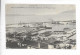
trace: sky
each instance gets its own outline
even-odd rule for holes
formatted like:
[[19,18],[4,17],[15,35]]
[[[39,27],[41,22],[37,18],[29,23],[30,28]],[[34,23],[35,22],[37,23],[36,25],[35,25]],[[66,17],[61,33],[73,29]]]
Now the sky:
[[52,20],[57,21],[61,21],[74,20],[76,19],[76,9],[75,5],[69,4],[7,4],[6,7],[6,24],[12,24],[22,22],[22,23],[35,22],[46,22]]

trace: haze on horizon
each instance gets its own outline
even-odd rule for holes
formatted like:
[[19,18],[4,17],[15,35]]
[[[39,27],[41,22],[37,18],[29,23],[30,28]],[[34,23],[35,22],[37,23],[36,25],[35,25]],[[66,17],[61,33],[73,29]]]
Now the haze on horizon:
[[67,4],[7,4],[6,7],[6,24],[13,24],[21,22],[25,23],[32,22],[44,22],[52,20],[57,21],[63,21],[72,20],[76,20],[76,9],[75,5]]

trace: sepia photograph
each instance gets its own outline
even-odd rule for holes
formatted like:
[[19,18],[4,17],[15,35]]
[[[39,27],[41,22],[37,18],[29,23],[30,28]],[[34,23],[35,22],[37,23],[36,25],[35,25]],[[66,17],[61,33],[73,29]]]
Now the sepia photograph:
[[5,29],[6,33],[6,49],[76,49],[76,6],[73,4],[6,4],[5,7],[5,20],[6,26],[5,24],[6,31]]

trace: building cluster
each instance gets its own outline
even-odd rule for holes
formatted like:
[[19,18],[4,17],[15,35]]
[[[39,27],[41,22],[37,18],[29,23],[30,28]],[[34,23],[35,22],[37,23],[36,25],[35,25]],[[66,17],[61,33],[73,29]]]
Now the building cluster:
[[50,22],[39,22],[25,23],[14,24],[10,24],[6,26],[6,41],[7,45],[6,43],[7,48],[33,48],[38,49],[36,48],[41,49],[51,49],[49,48],[54,49],[70,49],[74,47],[75,47],[76,43],[76,37],[75,39],[76,35],[75,37],[76,33],[76,28],[75,24],[76,26],[76,21],[75,20],[71,20],[69,21],[56,21],[52,22],[54,21]]

